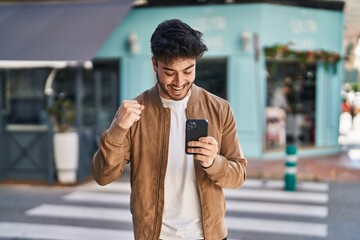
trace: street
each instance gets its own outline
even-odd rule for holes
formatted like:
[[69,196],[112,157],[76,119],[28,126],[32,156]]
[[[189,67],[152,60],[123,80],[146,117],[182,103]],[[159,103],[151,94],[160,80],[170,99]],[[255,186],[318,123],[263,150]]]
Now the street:
[[[283,240],[288,239],[297,240],[334,239],[359,239],[358,235],[359,231],[357,224],[360,220],[358,212],[360,205],[360,193],[358,184],[340,183],[320,183],[304,182],[298,183],[296,192],[289,192],[282,190],[284,182],[275,180],[263,181],[249,178],[241,189],[233,190],[225,190],[227,201],[227,221],[229,232],[228,239],[257,240]],[[115,182],[103,188],[92,181],[73,187],[16,185],[0,185],[0,239],[65,239],[69,240],[82,239],[133,239],[132,232],[131,215],[129,209],[129,194],[130,188],[128,182]]]

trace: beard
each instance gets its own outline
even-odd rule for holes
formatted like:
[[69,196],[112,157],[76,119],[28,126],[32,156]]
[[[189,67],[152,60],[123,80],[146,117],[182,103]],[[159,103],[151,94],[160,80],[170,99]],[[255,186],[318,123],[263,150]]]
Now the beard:
[[166,86],[162,83],[160,82],[157,71],[156,73],[157,83],[160,88],[160,92],[161,91],[167,95],[171,100],[178,101],[182,100],[187,96],[188,96],[189,93],[193,84],[193,82],[190,84],[186,92],[186,94],[179,96],[180,97],[172,95],[166,88]]

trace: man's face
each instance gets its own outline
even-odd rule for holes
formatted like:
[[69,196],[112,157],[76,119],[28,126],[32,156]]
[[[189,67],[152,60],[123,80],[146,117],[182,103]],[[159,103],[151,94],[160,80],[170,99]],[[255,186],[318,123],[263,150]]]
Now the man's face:
[[159,90],[160,96],[166,99],[170,99],[178,101],[183,99],[190,94],[190,90],[193,83],[195,79],[195,75],[196,59],[179,59],[173,60],[170,64],[166,64],[161,61],[156,61],[153,56],[152,61],[154,70],[156,74],[158,83],[160,88]]

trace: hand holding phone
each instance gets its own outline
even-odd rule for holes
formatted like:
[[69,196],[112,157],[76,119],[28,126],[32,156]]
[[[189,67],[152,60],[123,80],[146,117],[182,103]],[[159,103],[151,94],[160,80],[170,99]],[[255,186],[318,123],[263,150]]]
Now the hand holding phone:
[[192,154],[194,153],[189,153],[187,149],[189,148],[188,143],[190,141],[199,141],[199,138],[202,137],[207,137],[208,135],[208,120],[206,119],[190,119],[186,121],[186,129],[185,146],[185,150],[186,154]]

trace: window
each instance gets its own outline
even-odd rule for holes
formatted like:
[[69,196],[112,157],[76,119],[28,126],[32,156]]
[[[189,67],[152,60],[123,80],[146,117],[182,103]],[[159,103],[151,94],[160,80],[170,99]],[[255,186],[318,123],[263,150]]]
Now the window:
[[[61,93],[66,99],[70,99],[74,103],[75,108],[76,97],[77,93],[81,97],[82,117],[84,127],[92,127],[96,126],[103,131],[108,128],[118,108],[118,94],[119,90],[118,85],[119,60],[105,60],[103,61],[97,61],[93,63],[93,69],[73,68],[62,69],[58,71],[54,82],[55,100]],[[76,83],[78,77],[82,78],[82,85],[76,93],[77,88]]]
[[226,99],[227,95],[227,63],[226,59],[203,59],[198,61],[196,68],[196,77],[195,84],[222,98]]
[[50,69],[33,69],[9,70],[6,75],[5,80],[5,105],[7,120],[8,124],[44,124],[46,121],[46,116],[45,112],[46,100],[44,93],[45,82],[50,72]]
[[316,64],[303,64],[296,62],[285,62],[267,61],[267,68],[268,73],[267,84],[267,95],[266,122],[266,131],[265,144],[267,150],[283,148],[287,141],[293,141],[298,145],[303,147],[315,145],[315,117],[316,95]]
[[98,129],[101,132],[108,128],[119,106],[119,90],[120,92],[118,81],[119,83],[119,68],[120,64],[118,60],[102,60],[94,63],[94,68],[95,80],[98,87],[96,89],[97,93],[97,108],[99,112],[97,113]]

